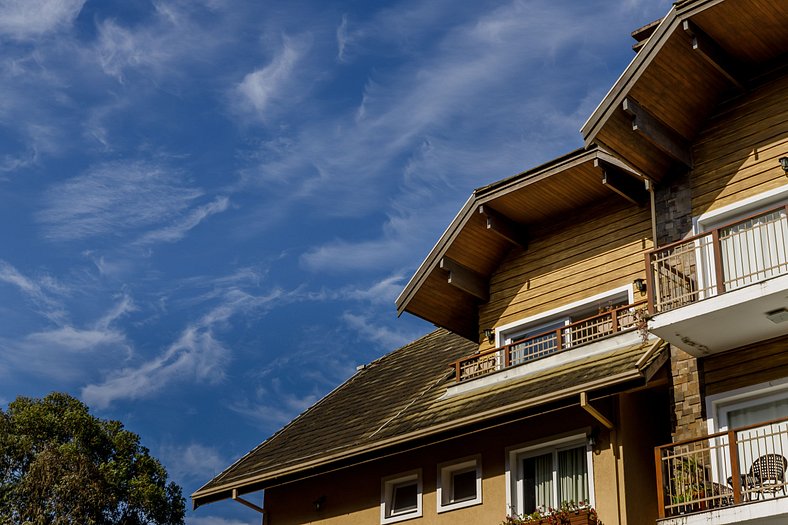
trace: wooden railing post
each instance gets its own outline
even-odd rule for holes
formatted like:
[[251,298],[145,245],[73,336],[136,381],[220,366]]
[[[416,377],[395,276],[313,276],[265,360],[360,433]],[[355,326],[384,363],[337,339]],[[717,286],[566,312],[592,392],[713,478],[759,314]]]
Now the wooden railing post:
[[712,232],[712,236],[713,256],[715,268],[715,273],[717,284],[717,295],[722,295],[725,291],[724,274],[722,262],[721,245],[719,235],[719,229],[714,229]]
[[739,466],[738,448],[736,436],[736,431],[732,430],[728,430],[728,436],[729,450],[732,478],[732,485],[734,501],[734,504],[740,504],[742,501],[742,495],[741,476]]
[[459,361],[455,361],[455,372],[456,382],[460,382],[461,378],[460,377],[460,372],[461,368],[460,365],[461,361],[457,360]]
[[511,351],[513,344],[508,344],[510,345],[506,345],[503,347],[504,357],[504,367],[506,368],[510,367],[511,363]]
[[646,277],[646,281],[648,306],[648,311],[652,316],[655,312],[655,298],[656,290],[653,269],[651,263],[651,252],[647,252],[645,255]]
[[563,328],[560,328],[556,330],[556,349],[559,350],[564,349],[563,345],[562,336]]
[[611,312],[611,333],[615,333],[619,331],[618,326],[618,319],[617,312],[618,314],[618,309],[613,309]]
[[654,451],[656,473],[657,491],[658,505],[658,514],[660,519],[665,518],[665,490],[663,473],[661,448],[655,446]]

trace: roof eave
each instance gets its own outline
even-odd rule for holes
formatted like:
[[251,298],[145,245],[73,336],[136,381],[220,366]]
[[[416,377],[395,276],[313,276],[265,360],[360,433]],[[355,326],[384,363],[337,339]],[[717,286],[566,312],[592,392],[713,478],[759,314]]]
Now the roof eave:
[[375,443],[341,450],[282,468],[210,488],[206,485],[194,492],[191,496],[194,508],[208,503],[231,498],[234,490],[241,494],[263,489],[278,484],[281,480],[304,474],[310,470],[324,468],[343,460],[350,460],[366,454],[372,454],[416,440],[455,430],[459,428],[569,398],[584,392],[599,390],[640,380],[647,383],[650,376],[641,363],[663,349],[664,345],[659,347],[655,344],[645,352],[642,358],[633,369],[600,379],[580,384],[564,390],[528,399],[448,422],[385,439]]

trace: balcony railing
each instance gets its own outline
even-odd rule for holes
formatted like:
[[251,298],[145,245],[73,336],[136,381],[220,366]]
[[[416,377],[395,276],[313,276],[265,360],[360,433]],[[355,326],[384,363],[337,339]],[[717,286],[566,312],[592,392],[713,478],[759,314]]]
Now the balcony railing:
[[646,267],[649,307],[651,313],[665,312],[751,284],[788,273],[788,205],[779,207],[651,251],[646,254]]
[[640,316],[638,312],[644,310],[646,301],[641,301],[635,303],[614,308],[556,329],[536,334],[501,347],[474,354],[455,361],[451,366],[455,368],[455,377],[458,382],[475,378],[493,372],[545,357],[567,349],[577,347],[616,333],[633,329],[638,326]]
[[788,484],[785,479],[788,466],[788,418],[733,429],[693,440],[679,442],[655,448],[659,517],[664,518],[695,512],[699,512],[761,500],[788,496]]

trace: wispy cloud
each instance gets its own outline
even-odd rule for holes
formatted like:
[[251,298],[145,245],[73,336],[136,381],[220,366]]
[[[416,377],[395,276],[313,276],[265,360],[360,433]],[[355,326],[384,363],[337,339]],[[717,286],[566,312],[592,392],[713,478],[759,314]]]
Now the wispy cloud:
[[66,295],[69,291],[67,287],[50,275],[45,274],[37,278],[32,278],[24,275],[6,261],[0,259],[0,281],[15,286],[23,293],[24,297],[34,305],[38,313],[53,321],[59,322],[63,320],[66,314],[62,304],[58,298]]
[[208,205],[192,208],[196,200],[203,195],[203,190],[183,185],[181,174],[165,166],[148,162],[133,161],[105,163],[95,166],[83,174],[53,185],[45,194],[43,210],[37,216],[45,230],[47,238],[60,241],[68,241],[100,236],[120,237],[144,229],[154,229],[141,237],[148,242],[159,240],[176,240],[210,214],[225,210],[229,201],[223,196]]
[[70,26],[83,7],[85,0],[0,0],[0,35],[5,35],[15,39],[25,39],[37,37],[45,33],[52,32]]
[[14,340],[0,339],[0,364],[5,363],[19,374],[22,373],[50,378],[66,383],[82,380],[111,363],[115,365],[132,356],[133,346],[122,329],[117,326],[119,319],[135,309],[131,298],[124,295],[94,322],[79,326],[64,320],[65,314],[54,319],[56,326],[36,331]]
[[248,314],[262,308],[270,307],[273,302],[282,299],[286,294],[278,289],[265,296],[255,296],[234,288],[226,293],[221,303],[215,306],[198,320],[188,325],[181,333],[161,354],[138,365],[124,368],[112,374],[102,382],[85,386],[82,390],[82,399],[93,406],[103,408],[120,399],[138,399],[153,396],[173,382],[183,381],[214,384],[223,380],[226,367],[231,357],[231,352],[216,335],[217,330],[226,326],[232,316],[242,312]]
[[221,472],[229,463],[228,459],[222,456],[216,448],[196,443],[192,443],[188,445],[175,445],[171,444],[160,447],[158,455],[166,465],[170,476],[181,481],[203,481]]
[[246,399],[232,403],[229,408],[233,411],[245,417],[266,428],[275,428],[285,424],[314,404],[321,398],[318,392],[313,388],[307,393],[298,395],[283,388],[280,379],[274,378],[265,386],[258,386],[253,399]]
[[382,326],[374,319],[365,315],[347,312],[342,315],[342,319],[351,329],[355,330],[360,339],[371,341],[386,349],[391,350],[402,346],[414,339],[413,334],[409,334],[398,332],[386,326]]
[[291,84],[296,66],[309,47],[309,40],[305,37],[296,38],[283,36],[281,49],[267,65],[246,75],[236,89],[247,107],[252,108],[260,119],[265,120],[271,110],[271,106],[286,101],[293,104],[293,91],[287,89]]
[[174,242],[183,238],[187,233],[198,225],[209,216],[226,211],[230,203],[229,197],[223,196],[219,196],[211,203],[195,208],[183,217],[177,220],[172,224],[154,231],[149,232],[143,235],[137,242],[137,244],[149,244],[163,242]]

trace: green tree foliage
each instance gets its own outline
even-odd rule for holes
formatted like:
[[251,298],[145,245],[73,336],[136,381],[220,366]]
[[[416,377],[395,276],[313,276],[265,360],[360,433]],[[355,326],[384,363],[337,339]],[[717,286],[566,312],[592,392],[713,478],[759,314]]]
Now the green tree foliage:
[[67,394],[53,393],[42,399],[19,397],[9,405],[7,413],[0,408],[0,525],[183,525],[185,502],[179,486],[167,480],[166,470],[140,443],[139,436],[124,429],[121,422],[96,418],[90,414],[87,406]]

